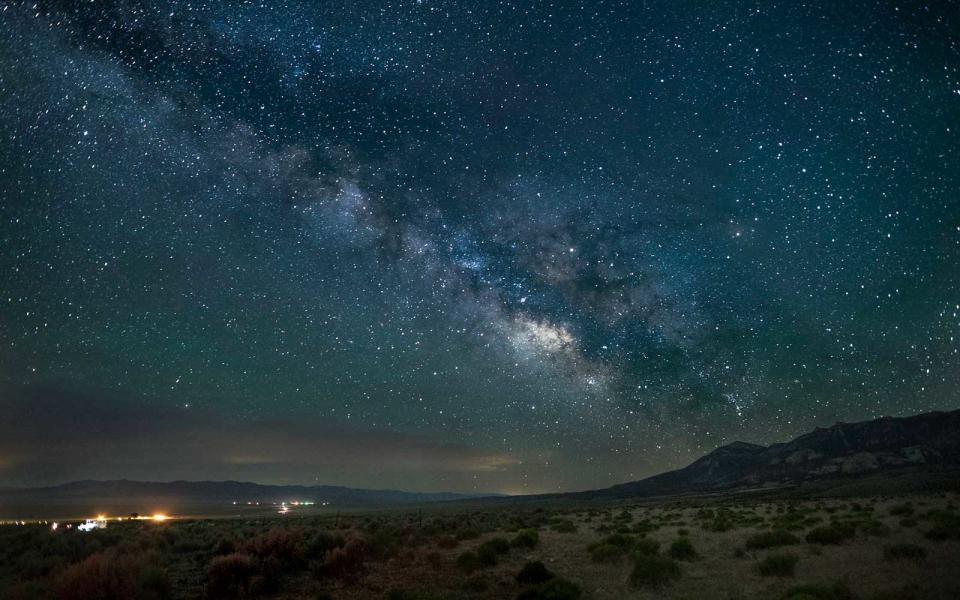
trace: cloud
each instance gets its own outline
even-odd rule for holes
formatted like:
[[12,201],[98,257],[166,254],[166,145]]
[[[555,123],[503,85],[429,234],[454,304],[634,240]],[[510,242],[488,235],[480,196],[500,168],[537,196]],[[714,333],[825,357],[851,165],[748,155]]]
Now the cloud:
[[45,385],[2,389],[5,405],[4,419],[0,423],[0,480],[8,484],[32,485],[87,478],[100,479],[127,478],[155,480],[192,479],[247,479],[267,483],[299,483],[317,480],[323,483],[362,486],[372,481],[384,481],[406,489],[434,489],[448,478],[465,482],[475,475],[508,471],[520,463],[516,456],[422,435],[414,435],[383,428],[370,428],[333,420],[299,416],[247,420],[219,416],[215,412],[155,405],[102,390],[79,391],[73,386]]

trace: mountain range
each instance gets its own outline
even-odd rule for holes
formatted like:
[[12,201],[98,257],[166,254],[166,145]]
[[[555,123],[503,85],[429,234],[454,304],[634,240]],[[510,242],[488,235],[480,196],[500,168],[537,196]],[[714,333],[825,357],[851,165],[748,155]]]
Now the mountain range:
[[100,481],[84,480],[46,487],[0,489],[0,517],[4,516],[4,508],[15,509],[16,514],[24,514],[24,507],[35,505],[46,507],[67,506],[97,506],[104,510],[116,507],[149,506],[190,506],[195,510],[207,507],[220,512],[226,507],[237,505],[259,504],[266,505],[296,501],[330,505],[338,507],[366,507],[403,505],[462,500],[477,498],[481,494],[424,493],[389,490],[362,489],[336,486],[263,485],[249,482],[227,481],[188,481],[152,482],[121,480]]
[[851,423],[837,423],[830,427],[820,428],[787,442],[768,446],[739,442],[721,446],[684,468],[601,490],[577,493],[572,496],[646,497],[720,493],[739,491],[810,487],[824,489],[832,485],[881,476],[891,477],[900,474],[934,474],[952,473],[960,468],[960,410],[948,412],[931,412],[903,418],[885,417],[870,421]]
[[934,412],[899,418],[887,417],[858,423],[838,423],[828,428],[818,428],[791,441],[767,446],[736,441],[720,447],[683,468],[603,489],[574,493],[511,497],[488,494],[421,493],[328,486],[281,486],[231,481],[195,481],[149,482],[121,480],[109,481],[78,481],[50,487],[22,489],[0,489],[0,517],[6,508],[35,504],[47,506],[126,505],[136,503],[154,505],[199,505],[222,506],[260,502],[266,504],[301,500],[341,507],[393,506],[441,502],[530,502],[552,500],[591,501],[595,500],[709,495],[801,489],[817,491],[868,480],[885,485],[899,477],[899,484],[914,487],[933,481],[938,485],[960,485],[960,410],[948,412]]

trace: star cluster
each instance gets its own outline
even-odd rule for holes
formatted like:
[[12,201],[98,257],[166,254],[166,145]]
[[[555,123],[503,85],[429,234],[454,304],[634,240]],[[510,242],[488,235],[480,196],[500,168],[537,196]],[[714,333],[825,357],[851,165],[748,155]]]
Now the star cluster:
[[0,1],[0,408],[0,483],[33,484],[91,477],[226,479],[431,489],[533,492],[599,487],[674,468],[730,440],[772,443],[832,422],[956,407],[960,398],[960,17],[950,2],[927,6],[881,2],[539,2],[411,0],[376,2]]

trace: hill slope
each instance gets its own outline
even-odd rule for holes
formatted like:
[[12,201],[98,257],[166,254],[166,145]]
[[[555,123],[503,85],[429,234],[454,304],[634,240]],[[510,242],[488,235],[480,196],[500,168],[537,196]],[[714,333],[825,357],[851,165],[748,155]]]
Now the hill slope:
[[730,491],[745,489],[789,487],[820,480],[856,478],[908,469],[924,469],[960,468],[960,410],[948,412],[932,412],[904,418],[886,417],[871,421],[852,423],[838,423],[828,428],[819,428],[789,442],[767,446],[737,442],[719,448],[684,468],[648,478],[578,495],[624,497],[673,495]]

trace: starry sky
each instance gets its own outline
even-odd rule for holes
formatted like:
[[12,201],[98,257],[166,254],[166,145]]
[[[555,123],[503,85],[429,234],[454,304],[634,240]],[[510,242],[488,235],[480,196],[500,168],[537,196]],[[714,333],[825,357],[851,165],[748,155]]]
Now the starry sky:
[[954,2],[445,1],[441,0],[337,1],[0,1],[0,485],[40,485],[84,478],[223,479],[427,490],[533,493],[601,487],[675,468],[733,440],[771,444],[831,423],[960,407],[960,6]]

